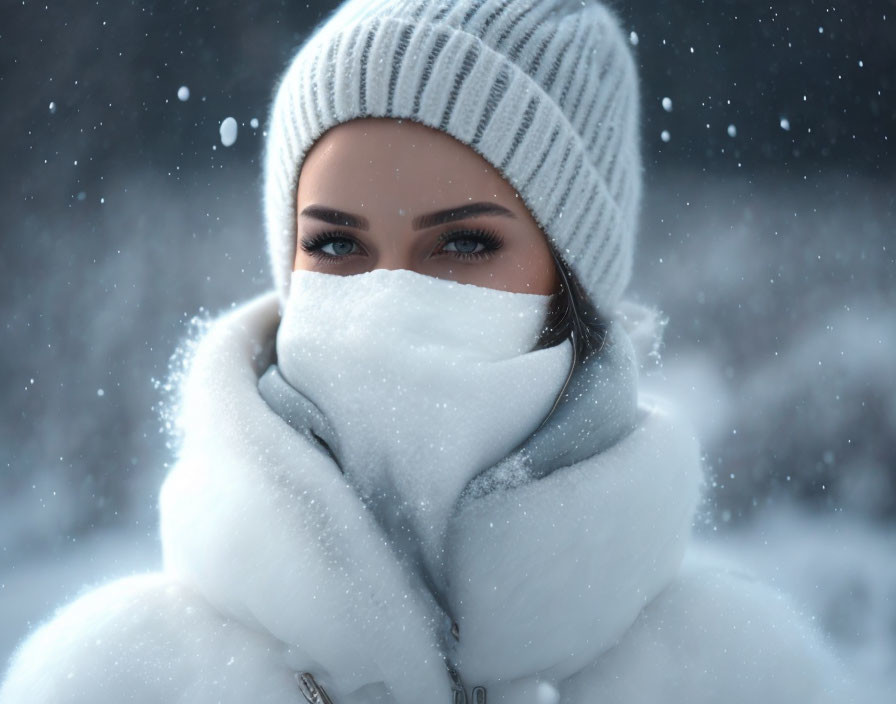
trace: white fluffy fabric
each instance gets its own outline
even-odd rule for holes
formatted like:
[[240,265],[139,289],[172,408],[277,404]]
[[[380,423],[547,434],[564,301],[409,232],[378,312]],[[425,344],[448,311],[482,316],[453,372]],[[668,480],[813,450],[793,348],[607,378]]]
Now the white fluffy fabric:
[[276,339],[277,365],[285,380],[308,399],[328,418],[340,467],[411,568],[424,570],[431,581],[444,582],[443,546],[449,518],[460,494],[472,479],[510,453],[534,432],[560,394],[572,360],[570,343],[533,351],[546,318],[550,297],[502,291],[435,278],[406,270],[377,270],[355,276],[339,276],[295,270]]
[[72,603],[30,637],[16,655],[0,694],[2,704],[96,701],[302,704],[294,673],[310,671],[336,704],[452,702],[444,658],[449,656],[467,686],[486,686],[489,704],[704,702],[784,704],[850,700],[835,692],[837,667],[811,631],[779,596],[728,567],[711,564],[692,553],[681,568],[701,479],[698,446],[689,430],[655,402],[642,401],[637,429],[603,452],[534,480],[476,495],[451,516],[443,538],[448,579],[443,599],[461,628],[456,651],[444,652],[444,610],[423,580],[399,558],[389,537],[335,462],[287,424],[260,398],[256,384],[269,363],[279,319],[277,294],[263,295],[220,317],[199,344],[184,388],[180,455],[163,487],[160,513],[166,573],[117,581]]

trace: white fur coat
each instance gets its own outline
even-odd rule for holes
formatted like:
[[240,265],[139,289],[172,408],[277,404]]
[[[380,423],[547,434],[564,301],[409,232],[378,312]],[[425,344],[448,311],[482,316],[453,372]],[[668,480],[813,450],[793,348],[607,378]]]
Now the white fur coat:
[[[63,608],[19,647],[0,692],[0,704],[97,702],[305,704],[295,675],[310,671],[336,704],[452,702],[452,691],[438,637],[444,627],[432,593],[395,556],[381,529],[325,454],[310,446],[259,397],[257,381],[267,365],[278,320],[277,297],[269,293],[246,303],[218,319],[199,344],[182,394],[182,448],[163,487],[160,502],[165,571],[111,582]],[[704,558],[687,545],[701,481],[698,447],[690,432],[660,406],[642,399],[638,428],[610,449],[534,481],[469,502],[453,518],[446,549],[454,578],[444,597],[461,629],[453,661],[464,684],[486,688],[488,704],[781,703],[843,701],[837,666],[814,633],[779,595],[733,568]]]

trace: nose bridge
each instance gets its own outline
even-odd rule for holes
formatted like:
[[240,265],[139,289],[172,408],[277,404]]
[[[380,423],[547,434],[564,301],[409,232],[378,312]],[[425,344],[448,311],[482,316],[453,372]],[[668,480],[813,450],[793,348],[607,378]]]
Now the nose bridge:
[[386,255],[380,257],[373,268],[376,269],[392,270],[413,269],[413,265],[407,258],[400,255],[391,256]]
[[376,234],[380,243],[377,260],[373,268],[390,270],[405,269],[414,270],[414,263],[413,236],[409,229],[409,224],[404,218],[400,218],[383,226],[385,229]]

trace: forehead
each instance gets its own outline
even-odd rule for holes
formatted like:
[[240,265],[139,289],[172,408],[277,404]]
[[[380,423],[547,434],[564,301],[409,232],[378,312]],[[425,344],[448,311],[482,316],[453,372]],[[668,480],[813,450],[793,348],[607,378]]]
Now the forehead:
[[443,132],[412,121],[389,118],[365,118],[343,123],[329,130],[317,140],[306,156],[299,175],[298,194],[299,203],[338,199],[372,204],[376,201],[402,199],[408,207],[425,207],[447,201],[455,204],[468,200],[487,200],[512,201],[518,198],[516,193],[493,166],[471,148]]

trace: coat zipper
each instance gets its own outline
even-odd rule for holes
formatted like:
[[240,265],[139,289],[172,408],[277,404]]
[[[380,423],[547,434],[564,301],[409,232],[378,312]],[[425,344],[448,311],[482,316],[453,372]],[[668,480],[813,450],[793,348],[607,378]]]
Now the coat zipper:
[[[452,683],[452,700],[451,704],[486,704],[486,688],[478,685],[471,690],[471,701],[468,703],[465,688],[458,672],[446,662],[446,666]],[[302,694],[308,704],[334,704],[332,700],[322,686],[317,683],[311,673],[305,672],[295,676]],[[459,626],[453,622],[450,631],[455,640],[459,642]]]
[[[468,704],[465,688],[461,679],[456,670],[448,666],[448,671],[452,681],[452,693],[453,695],[452,704]],[[481,686],[475,686],[471,692],[471,700],[469,704],[486,704],[486,689]]]
[[295,677],[299,685],[299,688],[305,699],[310,704],[333,704],[331,699],[323,688],[317,684],[311,673],[305,672],[300,674],[296,673]]

